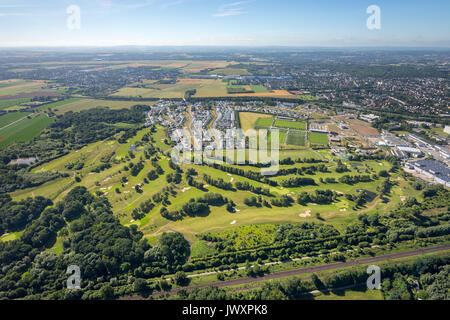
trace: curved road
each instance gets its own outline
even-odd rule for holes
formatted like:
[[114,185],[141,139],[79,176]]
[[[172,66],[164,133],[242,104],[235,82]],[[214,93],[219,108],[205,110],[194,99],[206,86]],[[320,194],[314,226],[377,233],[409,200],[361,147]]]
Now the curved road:
[[202,284],[173,289],[167,292],[157,292],[153,295],[166,294],[175,295],[181,289],[191,290],[196,288],[200,288],[212,286],[219,287],[225,287],[241,285],[251,283],[268,280],[293,276],[308,273],[314,273],[322,271],[344,268],[354,266],[363,265],[388,260],[416,256],[450,249],[450,244],[433,247],[430,247],[395,253],[373,257],[370,257],[328,264],[325,264],[308,267],[277,272],[266,275],[262,277],[255,278],[251,277],[232,279],[218,282]]

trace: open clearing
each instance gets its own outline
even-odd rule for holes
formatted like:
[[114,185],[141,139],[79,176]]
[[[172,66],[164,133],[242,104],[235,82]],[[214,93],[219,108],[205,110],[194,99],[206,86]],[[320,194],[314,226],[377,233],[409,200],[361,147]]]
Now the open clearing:
[[307,132],[303,131],[290,130],[288,135],[287,142],[288,145],[302,146],[306,146],[306,133]]
[[309,142],[312,144],[316,144],[327,145],[328,143],[328,135],[326,134],[311,132],[309,134]]
[[273,121],[273,117],[259,117],[256,122],[254,127],[256,130],[261,129],[269,129],[272,125]]
[[239,112],[239,115],[241,127],[244,132],[250,129],[254,129],[258,120],[261,119],[269,119],[265,121],[269,121],[273,122],[273,116],[271,115],[264,114],[260,113],[244,112]]
[[299,130],[306,130],[306,122],[302,121],[295,122],[295,121],[280,120],[276,120],[274,126],[274,127],[287,128]]

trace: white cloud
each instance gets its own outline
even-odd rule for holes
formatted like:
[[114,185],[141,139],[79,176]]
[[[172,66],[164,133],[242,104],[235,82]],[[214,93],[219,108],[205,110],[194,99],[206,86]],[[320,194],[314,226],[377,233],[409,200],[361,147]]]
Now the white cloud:
[[250,1],[241,1],[229,3],[224,4],[219,7],[218,12],[214,13],[213,16],[216,17],[222,17],[233,16],[242,15],[247,13],[247,11],[245,11],[245,5],[251,2],[253,2],[253,0],[248,0]]

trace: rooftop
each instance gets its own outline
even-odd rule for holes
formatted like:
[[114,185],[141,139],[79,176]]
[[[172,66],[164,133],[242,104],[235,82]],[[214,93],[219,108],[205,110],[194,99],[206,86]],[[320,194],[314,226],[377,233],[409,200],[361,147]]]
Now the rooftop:
[[450,182],[450,169],[446,166],[434,160],[420,160],[415,162],[414,161],[414,165],[418,166],[423,170],[425,170],[431,173],[435,176],[447,182]]

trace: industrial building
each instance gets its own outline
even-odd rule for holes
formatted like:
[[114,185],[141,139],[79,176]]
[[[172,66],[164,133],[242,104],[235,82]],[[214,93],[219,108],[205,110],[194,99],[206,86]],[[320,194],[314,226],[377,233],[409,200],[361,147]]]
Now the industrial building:
[[436,182],[445,186],[450,187],[450,169],[446,166],[434,160],[421,160],[409,163],[408,165],[418,172],[427,176],[431,178]]

